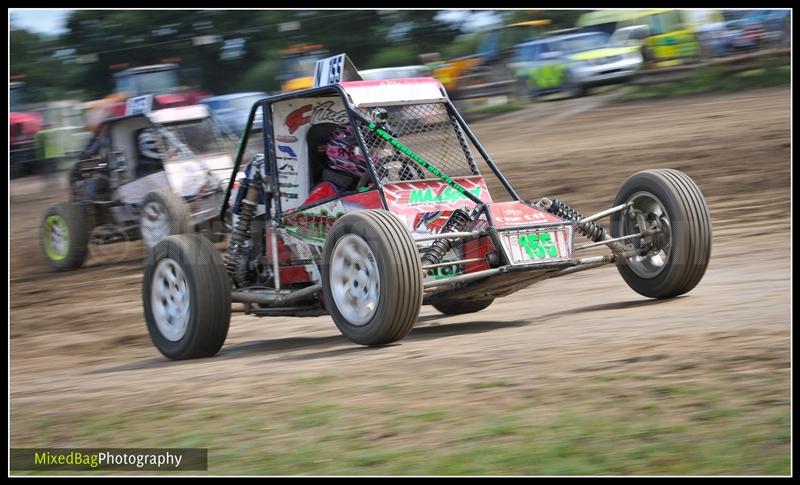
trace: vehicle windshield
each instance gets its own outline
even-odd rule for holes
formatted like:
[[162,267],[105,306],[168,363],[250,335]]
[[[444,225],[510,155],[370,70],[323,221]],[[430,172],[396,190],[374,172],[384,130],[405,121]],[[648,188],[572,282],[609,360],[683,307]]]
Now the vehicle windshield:
[[608,42],[608,38],[604,33],[597,33],[587,34],[564,39],[559,42],[559,50],[566,53],[571,54],[602,48],[606,46]]
[[178,75],[175,69],[138,73],[133,75],[136,93],[134,95],[156,94],[169,92],[174,90],[179,84]]
[[635,28],[631,27],[618,30],[609,38],[609,44],[618,45],[623,44],[628,41],[631,37]]
[[175,152],[179,158],[195,156],[222,152],[226,150],[222,141],[221,134],[210,118],[200,119],[160,125],[159,130],[163,136],[170,152]]

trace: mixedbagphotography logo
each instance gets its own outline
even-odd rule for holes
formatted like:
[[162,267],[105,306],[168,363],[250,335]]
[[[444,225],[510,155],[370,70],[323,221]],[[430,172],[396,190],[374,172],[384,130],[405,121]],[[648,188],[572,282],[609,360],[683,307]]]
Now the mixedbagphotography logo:
[[143,449],[83,448],[68,449],[60,448],[46,449],[42,448],[11,448],[10,470],[25,471],[47,470],[51,471],[70,470],[140,470],[144,471],[197,470],[207,470],[207,449],[197,448]]

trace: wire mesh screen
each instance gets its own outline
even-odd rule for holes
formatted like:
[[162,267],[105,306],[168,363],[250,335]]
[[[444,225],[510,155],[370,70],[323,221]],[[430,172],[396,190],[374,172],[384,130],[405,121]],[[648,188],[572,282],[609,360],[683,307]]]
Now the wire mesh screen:
[[[468,144],[460,127],[456,121],[449,113],[445,103],[420,104],[382,107],[378,110],[385,110],[386,122],[384,126],[395,139],[450,177],[475,175],[479,173]],[[381,182],[393,182],[431,178],[435,176],[401,153],[386,141],[378,136],[365,125],[359,127],[365,147]],[[360,108],[359,110],[367,119],[376,121],[377,108]]]

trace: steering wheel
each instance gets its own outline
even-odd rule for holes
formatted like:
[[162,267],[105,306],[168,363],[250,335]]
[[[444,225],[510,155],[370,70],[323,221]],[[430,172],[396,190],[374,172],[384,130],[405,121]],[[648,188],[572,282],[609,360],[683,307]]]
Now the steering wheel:
[[378,177],[382,180],[398,181],[417,180],[426,178],[424,169],[409,158],[398,154],[393,154],[380,158],[376,164],[377,172]]

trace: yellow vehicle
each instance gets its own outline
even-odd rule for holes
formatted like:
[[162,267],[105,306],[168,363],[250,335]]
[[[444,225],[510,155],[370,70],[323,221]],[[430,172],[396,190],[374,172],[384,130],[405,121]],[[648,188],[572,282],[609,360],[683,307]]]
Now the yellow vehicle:
[[621,28],[636,25],[647,25],[650,34],[642,42],[642,54],[646,65],[657,67],[671,66],[700,58],[700,48],[696,32],[702,25],[724,21],[720,10],[687,10],[651,9],[649,10],[601,10],[585,14],[578,19],[577,26],[605,32],[610,34]]
[[303,89],[307,89],[313,87],[313,78],[315,66],[317,61],[328,56],[328,53],[321,44],[297,44],[281,51],[280,79],[283,81],[281,87],[281,92],[286,93]]
[[471,87],[513,80],[514,76],[513,72],[508,66],[515,45],[542,36],[542,28],[552,22],[549,18],[519,22],[498,27],[482,32],[476,52],[471,55],[455,59],[434,68],[434,75],[444,86],[453,98],[459,98],[470,97],[465,92]]

